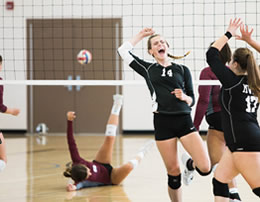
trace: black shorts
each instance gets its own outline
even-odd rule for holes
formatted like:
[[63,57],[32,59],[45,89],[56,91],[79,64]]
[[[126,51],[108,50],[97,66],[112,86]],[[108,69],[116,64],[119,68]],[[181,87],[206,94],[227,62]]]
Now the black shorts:
[[233,129],[234,135],[236,139],[236,142],[232,141],[233,140],[229,137],[233,135],[231,132],[227,134],[228,133],[224,133],[225,139],[227,143],[227,145],[231,152],[260,152],[260,129],[258,123],[254,122],[233,122],[234,126]]
[[223,130],[221,122],[221,112],[216,112],[214,113],[213,113],[209,115],[206,116],[206,120],[209,126],[209,129],[212,129],[217,130],[223,132]]
[[174,115],[155,113],[154,114],[154,120],[155,136],[155,140],[159,141],[161,140],[165,140],[173,138],[180,138],[192,132],[196,131],[196,129],[193,124],[190,114]]
[[100,163],[100,162],[93,160],[93,162],[103,165],[108,171],[110,177],[112,172],[113,167],[109,164]]

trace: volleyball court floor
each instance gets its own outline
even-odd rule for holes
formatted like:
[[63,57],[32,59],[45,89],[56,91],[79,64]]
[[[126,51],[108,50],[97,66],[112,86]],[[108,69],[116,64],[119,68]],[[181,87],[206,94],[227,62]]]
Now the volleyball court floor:
[[[109,186],[83,189],[75,192],[67,192],[65,188],[70,179],[64,177],[62,173],[65,169],[65,164],[70,161],[70,157],[65,134],[48,134],[45,139],[40,139],[35,136],[18,137],[14,136],[11,137],[6,135],[6,139],[8,162],[6,169],[0,175],[0,202],[49,202],[72,201],[99,202],[169,202],[167,187],[167,174],[161,158],[156,146],[150,149],[150,150],[141,163],[119,186]],[[116,167],[130,160],[147,141],[153,139],[153,135],[118,135],[114,149],[112,166]],[[187,186],[183,185],[183,202],[209,202],[213,201],[212,186],[211,181],[213,176],[201,177],[196,173],[194,180],[191,185]],[[92,160],[103,141],[103,135],[89,135],[79,134],[75,136],[79,151],[82,157],[86,159]],[[244,202],[255,202],[259,200],[253,193],[242,177],[238,175],[237,180],[239,191]],[[179,158],[184,150],[178,142]]]

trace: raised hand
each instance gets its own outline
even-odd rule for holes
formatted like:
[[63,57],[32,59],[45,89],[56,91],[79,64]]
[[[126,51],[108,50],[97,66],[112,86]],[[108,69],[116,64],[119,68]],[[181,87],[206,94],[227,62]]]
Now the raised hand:
[[236,34],[236,39],[241,40],[248,42],[251,40],[251,36],[253,32],[253,27],[249,32],[248,26],[243,24],[240,26],[240,28],[241,36],[237,35]]
[[75,112],[71,111],[68,111],[67,114],[67,120],[72,121],[76,118],[76,116]]
[[142,29],[139,33],[142,37],[145,37],[153,35],[155,32],[152,28],[146,28]]
[[230,19],[230,22],[228,27],[227,30],[229,32],[233,35],[231,36],[235,36],[236,35],[236,31],[240,26],[242,23],[242,22],[240,18],[235,18],[234,20]]

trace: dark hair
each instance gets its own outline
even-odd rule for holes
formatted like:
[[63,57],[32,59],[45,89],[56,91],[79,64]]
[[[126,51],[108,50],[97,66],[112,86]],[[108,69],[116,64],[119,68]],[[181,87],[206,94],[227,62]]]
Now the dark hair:
[[81,164],[76,164],[71,167],[67,168],[66,171],[63,172],[63,174],[65,177],[69,177],[73,179],[75,182],[79,182],[85,180],[87,177],[87,170],[86,166],[85,166]]
[[[153,49],[152,48],[151,39],[158,36],[162,36],[159,34],[153,34],[155,35],[151,35],[148,39],[147,44],[148,52],[150,55],[149,50]],[[190,52],[189,50],[187,53],[182,56],[175,56],[171,54],[170,55],[169,52],[167,56],[173,59],[180,59],[186,57]],[[169,45],[167,41],[165,41],[168,47],[169,47]]]
[[236,49],[233,55],[233,61],[238,63],[241,68],[242,73],[243,72],[247,72],[248,80],[248,84],[250,89],[251,89],[255,96],[257,96],[260,102],[260,72],[259,67],[256,63],[256,61],[252,52],[247,48],[239,48],[237,49]]
[[2,63],[2,56],[0,54],[0,63]]
[[[221,60],[223,64],[229,63],[231,61],[232,53],[230,47],[228,43],[226,43],[222,49],[221,49],[219,53],[220,53],[220,60]],[[210,47],[208,48],[210,48],[215,41],[213,41],[210,45]]]

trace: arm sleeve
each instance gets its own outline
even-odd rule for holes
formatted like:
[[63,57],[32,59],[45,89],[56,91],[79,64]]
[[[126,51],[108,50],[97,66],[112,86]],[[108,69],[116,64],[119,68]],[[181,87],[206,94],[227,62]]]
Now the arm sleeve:
[[189,70],[186,66],[183,66],[184,70],[184,75],[185,89],[186,95],[190,96],[192,98],[192,102],[190,106],[191,107],[193,106],[195,102],[195,98],[193,88],[192,79],[191,74]]
[[228,88],[231,87],[236,84],[237,80],[237,76],[228,68],[222,63],[220,59],[220,55],[219,50],[214,47],[210,47],[206,54],[207,61],[212,71],[217,77],[222,84],[224,88]]
[[[194,125],[198,131],[199,129],[199,127],[206,112],[208,107],[210,95],[211,90],[212,86],[199,86],[199,90],[198,88],[199,93],[199,97],[198,102],[196,108],[195,116],[194,121]],[[210,80],[211,78],[209,74],[207,73],[206,69],[203,69],[200,75],[200,80]]]
[[67,123],[67,140],[68,144],[71,157],[73,163],[78,163],[84,161],[86,161],[80,157],[75,140],[73,134],[73,122],[68,120]]
[[5,113],[7,109],[7,108],[3,103],[3,86],[0,86],[0,112]]
[[94,182],[86,180],[84,181],[80,182],[76,184],[76,190],[80,190],[79,189],[92,187],[103,186],[106,184],[98,182]]
[[132,44],[129,42],[125,42],[118,48],[118,52],[119,54],[126,64],[127,64],[135,71],[139,74],[144,77],[147,77],[147,69],[153,64],[145,61],[141,59],[136,56],[131,52],[133,48]]

